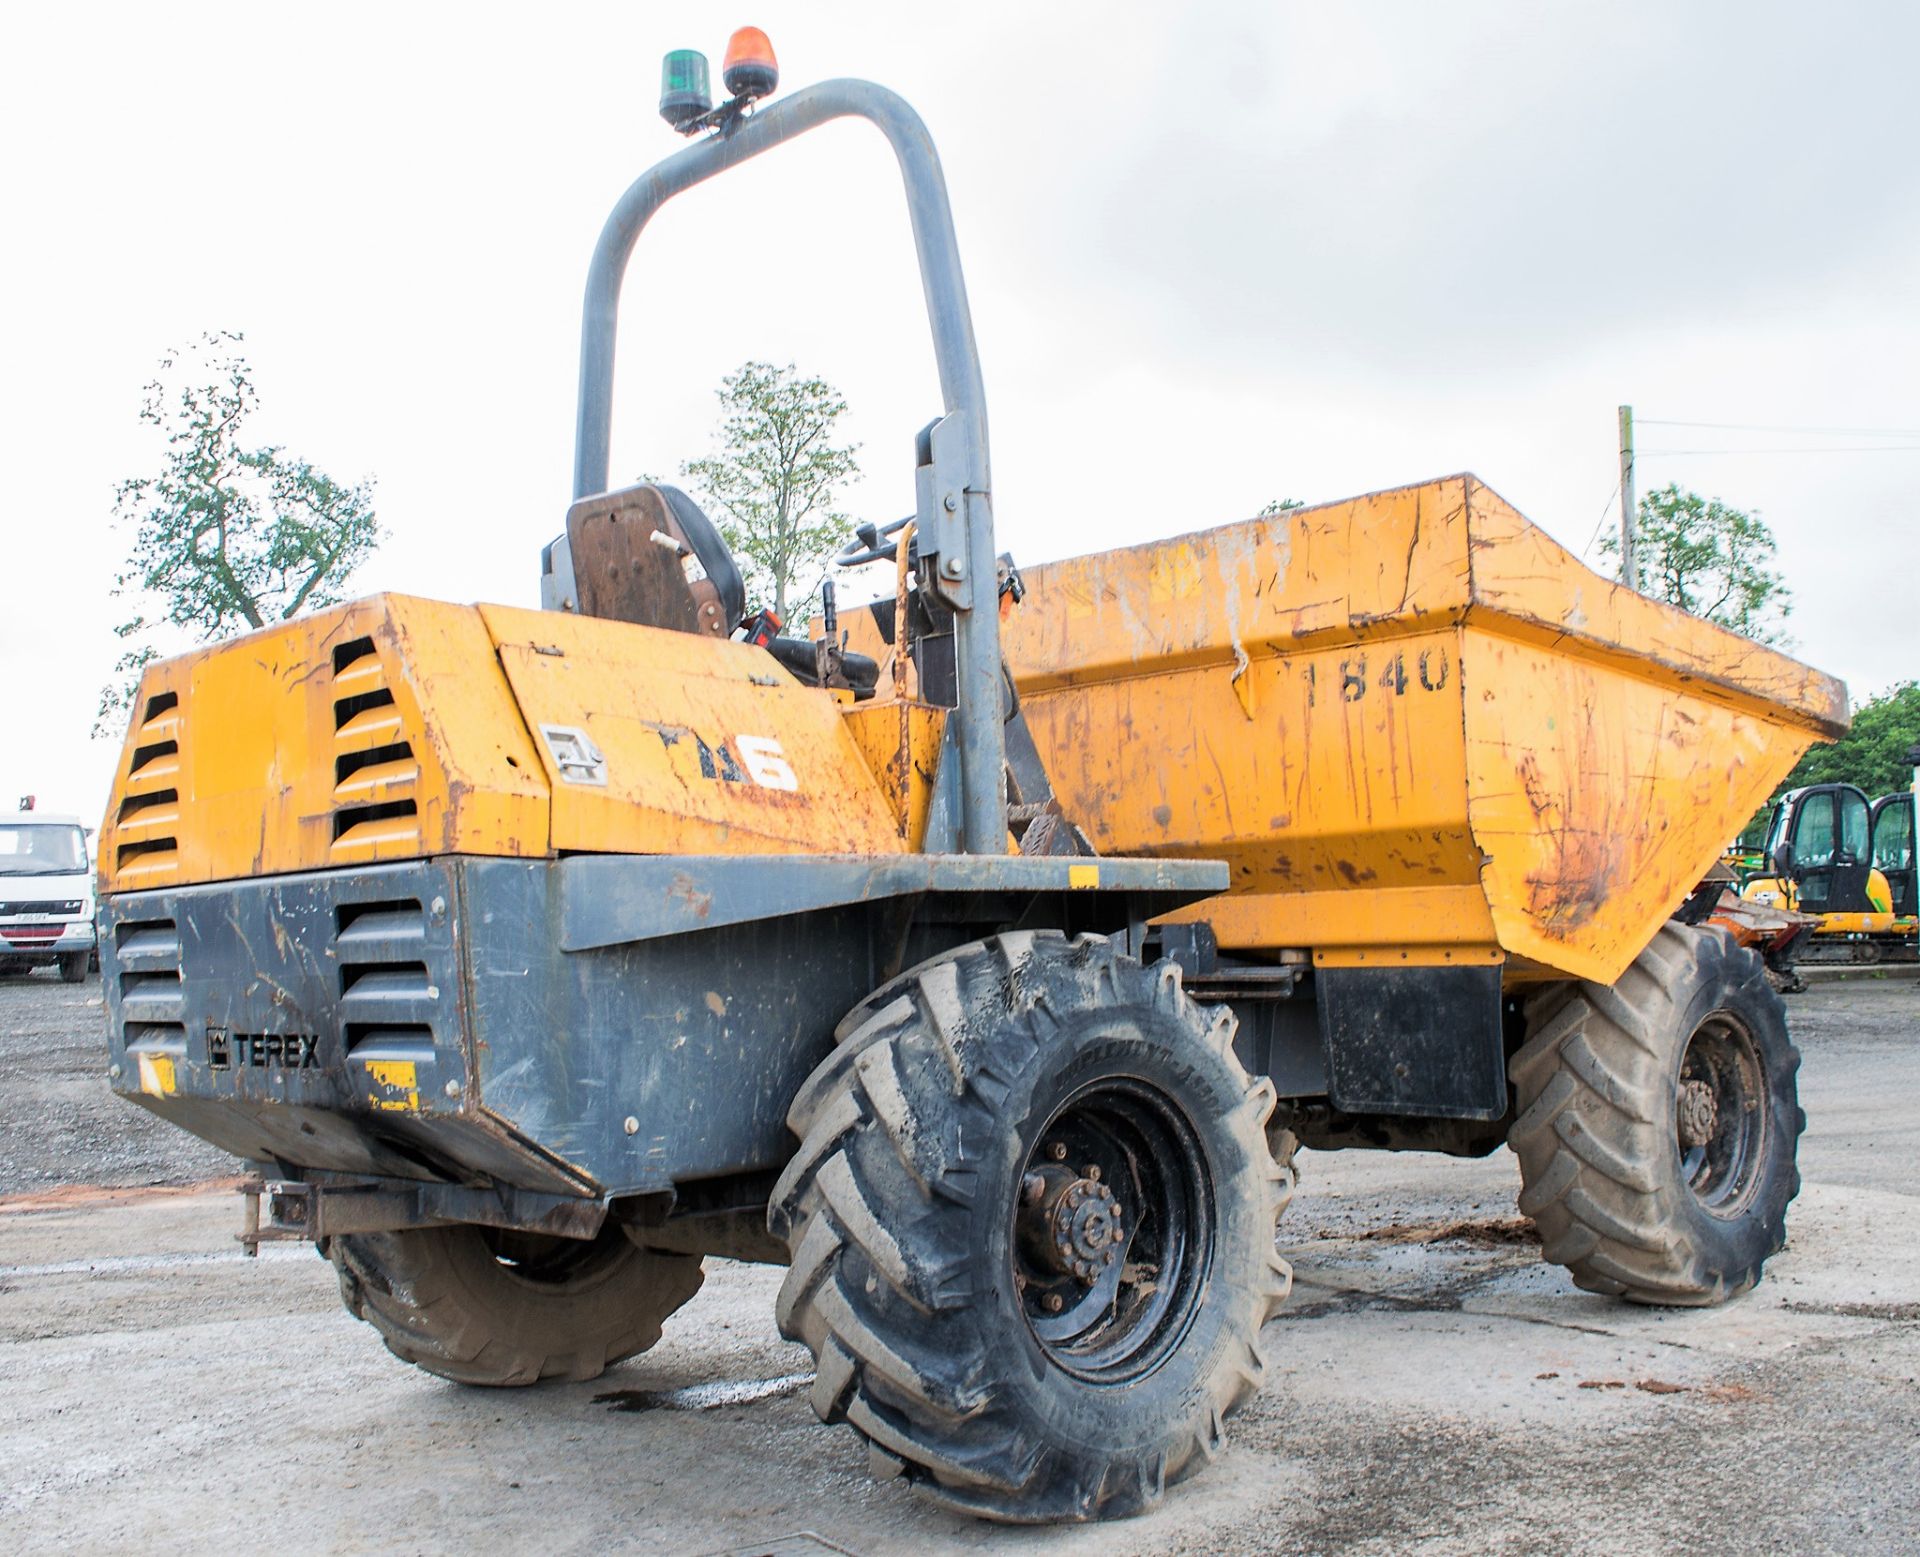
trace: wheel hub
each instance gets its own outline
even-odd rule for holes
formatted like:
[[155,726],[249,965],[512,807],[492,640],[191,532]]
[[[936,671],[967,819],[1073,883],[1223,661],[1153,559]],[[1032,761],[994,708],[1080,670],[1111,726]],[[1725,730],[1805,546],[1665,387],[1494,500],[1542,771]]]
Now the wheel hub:
[[1768,1077],[1750,1032],[1727,1012],[1715,1012],[1690,1037],[1677,1080],[1675,1123],[1681,1173],[1698,1204],[1709,1213],[1729,1220],[1744,1214],[1761,1179],[1771,1131]]
[[1677,1124],[1679,1141],[1683,1149],[1690,1151],[1708,1144],[1713,1138],[1717,1123],[1717,1105],[1713,1087],[1701,1080],[1687,1080],[1680,1085],[1677,1101]]
[[1131,1075],[1104,1075],[1084,1084],[1056,1107],[1027,1154],[1008,1207],[1012,1286],[1032,1339],[1048,1362],[1077,1377],[1102,1384],[1123,1383],[1149,1374],[1179,1346],[1199,1305],[1214,1258],[1215,1224],[1209,1166],[1192,1123],[1182,1108],[1156,1085]]
[[1091,1286],[1124,1248],[1123,1210],[1094,1164],[1079,1173],[1051,1163],[1025,1175],[1018,1233],[1031,1259],[1046,1271],[1071,1276],[1083,1286]]

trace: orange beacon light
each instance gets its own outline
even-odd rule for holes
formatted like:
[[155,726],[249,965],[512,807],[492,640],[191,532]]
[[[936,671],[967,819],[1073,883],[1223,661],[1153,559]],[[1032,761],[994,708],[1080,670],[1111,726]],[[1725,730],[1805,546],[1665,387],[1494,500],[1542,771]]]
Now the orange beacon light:
[[753,100],[772,94],[778,84],[778,64],[773,48],[765,32],[756,27],[741,27],[731,34],[723,60],[723,82],[728,92],[738,99]]

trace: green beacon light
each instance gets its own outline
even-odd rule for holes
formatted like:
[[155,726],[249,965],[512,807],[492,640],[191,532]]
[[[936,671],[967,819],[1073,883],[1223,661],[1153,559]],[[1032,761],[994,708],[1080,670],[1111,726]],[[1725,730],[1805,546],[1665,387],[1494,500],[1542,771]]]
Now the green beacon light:
[[692,50],[675,50],[666,54],[663,61],[660,115],[674,130],[683,130],[712,110],[708,61],[702,53]]

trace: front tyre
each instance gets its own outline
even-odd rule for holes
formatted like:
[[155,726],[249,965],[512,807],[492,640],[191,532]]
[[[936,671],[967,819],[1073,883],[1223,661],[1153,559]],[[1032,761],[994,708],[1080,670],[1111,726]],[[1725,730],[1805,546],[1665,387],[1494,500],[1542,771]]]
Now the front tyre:
[[864,1017],[800,1089],[788,1117],[802,1144],[775,1189],[768,1221],[793,1255],[777,1308],[782,1333],[809,1346],[818,1361],[811,1403],[825,1422],[846,1421],[867,1440],[875,1473],[901,1476],[934,1501],[988,1518],[1026,1522],[1112,1517],[1140,1512],[1219,1450],[1225,1417],[1258,1388],[1266,1369],[1257,1335],[1285,1298],[1292,1278],[1273,1241],[1287,1177],[1270,1156],[1263,1130],[1275,1098],[1268,1082],[1251,1080],[1232,1052],[1233,1017],[1188,999],[1170,962],[1148,970],[1096,936],[1072,941],[1053,933],[1004,935],[934,959],[861,1004]]
[[1519,1206],[1539,1226],[1545,1259],[1566,1266],[1580,1287],[1646,1304],[1704,1307],[1754,1287],[1768,1258],[1784,1246],[1786,1209],[1798,1190],[1797,1141],[1806,1120],[1797,1102],[1798,1053],[1788,1037],[1784,1004],[1769,984],[1761,958],[1716,929],[1667,924],[1616,985],[1568,984],[1544,992],[1528,1005],[1528,1038],[1510,1064],[1518,1112],[1508,1140],[1519,1159],[1524,1187]]
[[699,1257],[642,1250],[611,1222],[594,1240],[575,1240],[461,1224],[332,1237],[325,1249],[338,1274],[344,1306],[373,1326],[394,1355],[440,1377],[470,1385],[521,1386],[551,1377],[590,1380],[615,1363],[646,1350],[660,1339],[662,1322],[696,1293],[703,1279]]
[[89,953],[85,951],[60,954],[58,964],[60,977],[63,983],[74,984],[82,982],[86,979],[89,969]]

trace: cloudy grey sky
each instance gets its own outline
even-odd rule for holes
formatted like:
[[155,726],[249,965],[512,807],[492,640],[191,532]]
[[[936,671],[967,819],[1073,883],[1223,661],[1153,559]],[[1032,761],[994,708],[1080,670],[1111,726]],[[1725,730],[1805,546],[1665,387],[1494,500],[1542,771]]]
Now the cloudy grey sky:
[[[678,144],[654,116],[660,54],[687,45],[719,55],[730,27],[751,21],[772,33],[788,87],[839,74],[878,79],[917,104],[944,154],[990,394],[1001,543],[1028,562],[1228,521],[1283,493],[1316,501],[1471,468],[1576,552],[1590,543],[1615,484],[1615,405],[1655,420],[1901,432],[1895,438],[1642,426],[1648,451],[1641,468],[1642,488],[1671,479],[1763,511],[1794,583],[1799,652],[1863,694],[1919,672],[1920,436],[1920,9],[1908,4],[1626,3],[1131,4],[718,4],[245,6],[19,6],[0,10],[7,87],[0,95],[0,485],[7,507],[1,650],[8,714],[0,792],[94,813],[104,803],[115,748],[86,734],[112,657],[113,483],[155,462],[135,412],[162,351],[206,329],[244,330],[265,406],[256,429],[344,479],[375,476],[390,541],[359,583],[461,600],[535,601],[538,545],[560,525],[568,492],[580,288],[594,233],[624,184]],[[749,355],[799,363],[844,389],[865,451],[858,511],[887,518],[911,508],[911,433],[939,409],[896,175],[877,136],[842,124],[675,202],[644,239],[629,278],[616,408],[615,475],[670,469],[707,447],[718,377]]]

